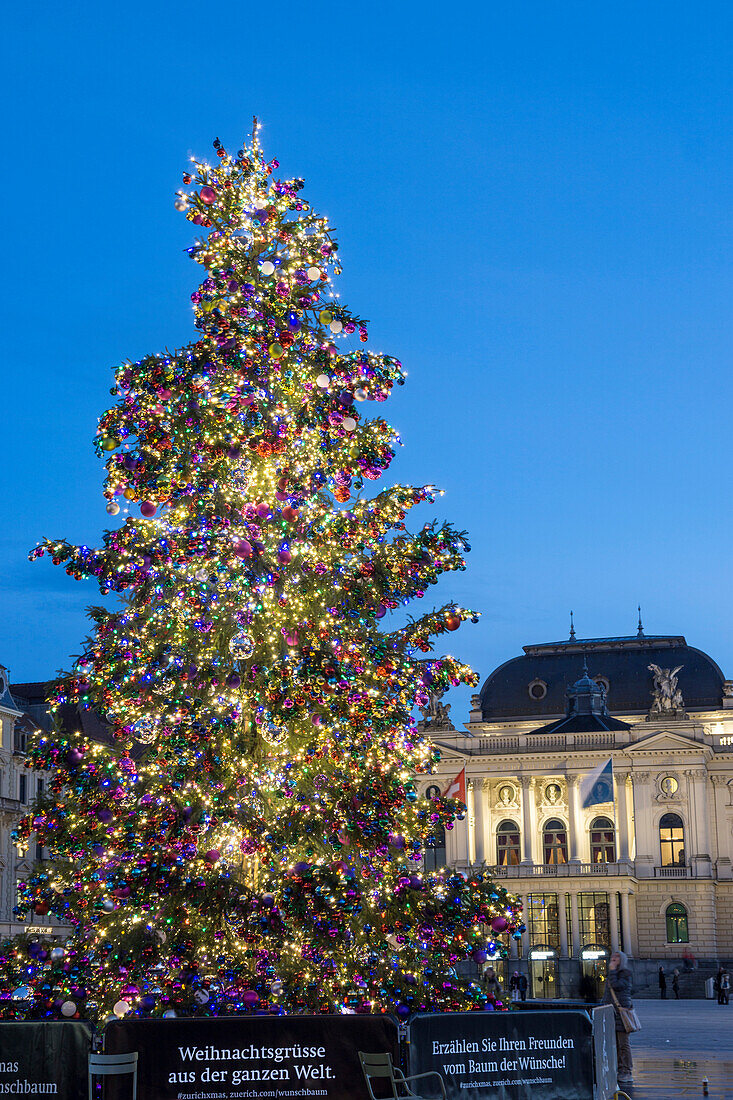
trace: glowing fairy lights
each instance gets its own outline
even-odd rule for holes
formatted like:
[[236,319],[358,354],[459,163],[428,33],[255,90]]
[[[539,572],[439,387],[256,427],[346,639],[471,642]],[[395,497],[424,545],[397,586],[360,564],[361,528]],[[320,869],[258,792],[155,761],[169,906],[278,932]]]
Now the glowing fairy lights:
[[[454,975],[456,962],[502,950],[520,920],[514,900],[481,873],[422,872],[424,850],[464,807],[450,800],[418,798],[415,777],[432,769],[439,755],[417,731],[412,708],[457,683],[476,683],[474,673],[454,657],[427,658],[434,636],[454,630],[475,613],[452,605],[424,614],[402,629],[382,630],[385,613],[422,597],[444,571],[464,568],[465,534],[430,522],[411,534],[404,522],[415,505],[435,499],[434,487],[394,486],[367,500],[362,491],[388,469],[398,437],[383,418],[363,415],[366,401],[383,402],[405,378],[399,360],[367,350],[368,324],[341,304],[331,285],[340,268],[334,234],[302,197],[303,181],[276,179],[277,161],[265,162],[255,130],[250,146],[231,157],[217,141],[215,164],[195,163],[174,202],[201,234],[188,252],[204,273],[192,300],[198,339],[184,349],[122,364],[115,373],[115,404],[100,420],[95,446],[105,459],[108,512],[135,509],[95,550],[48,539],[30,556],[48,555],[76,578],[95,577],[103,593],[120,593],[118,609],[90,608],[93,631],[71,672],[57,681],[51,701],[54,733],[38,737],[31,763],[50,772],[49,795],[21,824],[18,840],[35,837],[55,855],[23,885],[19,911],[52,915],[71,924],[74,934],[55,954],[32,937],[0,951],[0,1013],[30,1015],[251,1011],[372,1011],[464,1007],[487,1000],[481,990]],[[109,724],[109,743],[98,743],[69,728],[68,714],[91,708]]]

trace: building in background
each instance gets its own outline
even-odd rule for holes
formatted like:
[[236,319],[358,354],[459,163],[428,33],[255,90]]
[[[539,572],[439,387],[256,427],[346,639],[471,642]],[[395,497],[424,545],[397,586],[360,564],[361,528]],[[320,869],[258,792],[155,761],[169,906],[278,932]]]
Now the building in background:
[[[580,640],[532,645],[491,673],[473,700],[465,730],[455,730],[444,706],[432,699],[421,726],[442,750],[441,771],[421,786],[428,796],[465,768],[467,813],[465,820],[436,840],[427,865],[445,862],[460,869],[484,864],[523,900],[527,931],[511,951],[529,972],[532,995],[547,997],[588,991],[603,975],[608,952],[621,946],[634,959],[637,976],[656,976],[659,964],[686,965],[698,985],[718,959],[733,959],[733,686],[712,659],[679,636],[645,636],[640,622],[636,636]],[[602,773],[593,794],[586,790],[595,773]]]
[[[27,742],[31,733],[47,724],[48,718],[41,690],[35,694],[39,697],[26,698],[9,685],[8,669],[0,665],[0,938],[22,932],[28,927],[27,923],[19,923],[12,914],[17,895],[16,888],[17,881],[29,873],[36,860],[42,859],[45,853],[32,839],[29,846],[21,850],[13,843],[12,832],[17,823],[28,811],[31,804],[43,790],[45,777],[25,767]],[[30,920],[34,927],[51,927],[47,918],[33,916]],[[27,685],[42,690],[43,685]]]

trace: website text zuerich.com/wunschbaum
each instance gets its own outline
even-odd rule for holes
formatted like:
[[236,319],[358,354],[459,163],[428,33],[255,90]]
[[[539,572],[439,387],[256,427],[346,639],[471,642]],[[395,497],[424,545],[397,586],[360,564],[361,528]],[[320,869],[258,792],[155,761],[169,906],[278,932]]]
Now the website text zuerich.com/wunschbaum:
[[275,1091],[245,1090],[224,1093],[198,1092],[178,1093],[177,1100],[236,1100],[250,1100],[255,1097],[259,1100],[288,1100],[288,1098],[314,1097],[327,1096],[327,1090],[319,1090],[304,1089],[300,1090],[279,1090]]

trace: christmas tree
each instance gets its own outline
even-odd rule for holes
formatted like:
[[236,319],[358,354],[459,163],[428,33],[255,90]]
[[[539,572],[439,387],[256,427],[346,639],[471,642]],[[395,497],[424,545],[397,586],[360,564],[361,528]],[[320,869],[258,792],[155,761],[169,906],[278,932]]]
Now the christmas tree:
[[[90,608],[93,631],[70,673],[60,676],[51,698],[53,733],[38,735],[31,764],[51,774],[46,797],[21,824],[18,840],[34,837],[52,853],[21,888],[20,913],[52,914],[73,928],[68,942],[51,950],[36,938],[4,947],[2,988],[32,1015],[271,1011],[378,1011],[468,1007],[486,1000],[478,986],[456,976],[456,963],[502,951],[520,919],[513,899],[481,873],[423,872],[424,849],[466,809],[454,800],[418,798],[416,777],[432,769],[439,754],[418,731],[411,711],[454,685],[476,683],[473,671],[452,657],[430,657],[432,637],[455,629],[474,613],[451,604],[385,631],[384,614],[418,598],[447,570],[463,569],[467,538],[451,526],[428,523],[411,535],[404,521],[413,506],[434,499],[434,489],[393,486],[369,500],[362,490],[389,467],[398,437],[382,417],[364,417],[364,402],[383,402],[405,376],[397,359],[366,350],[367,324],[339,302],[331,283],[339,268],[337,243],[328,225],[301,196],[304,181],[276,179],[277,161],[265,162],[255,128],[250,145],[231,157],[217,140],[215,164],[195,163],[174,203],[202,234],[188,251],[205,276],[192,297],[198,340],[183,349],[122,364],[115,373],[115,405],[100,420],[95,446],[106,459],[107,511],[140,510],[105,535],[101,551],[47,539],[31,556],[49,556],[75,578],[95,577],[103,593],[120,593],[117,609]],[[93,708],[110,726],[107,742],[86,739],[61,718],[77,707]]]

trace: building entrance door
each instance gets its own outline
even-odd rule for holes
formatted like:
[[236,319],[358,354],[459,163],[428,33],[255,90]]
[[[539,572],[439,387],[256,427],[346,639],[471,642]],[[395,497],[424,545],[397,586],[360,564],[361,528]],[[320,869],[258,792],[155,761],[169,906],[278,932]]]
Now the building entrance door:
[[590,1003],[600,1001],[605,991],[605,987],[609,954],[608,950],[602,947],[594,946],[582,948],[581,955],[581,966],[580,993],[584,1000]]
[[535,999],[555,999],[558,995],[557,955],[552,948],[532,948],[529,953],[529,964],[530,996]]

